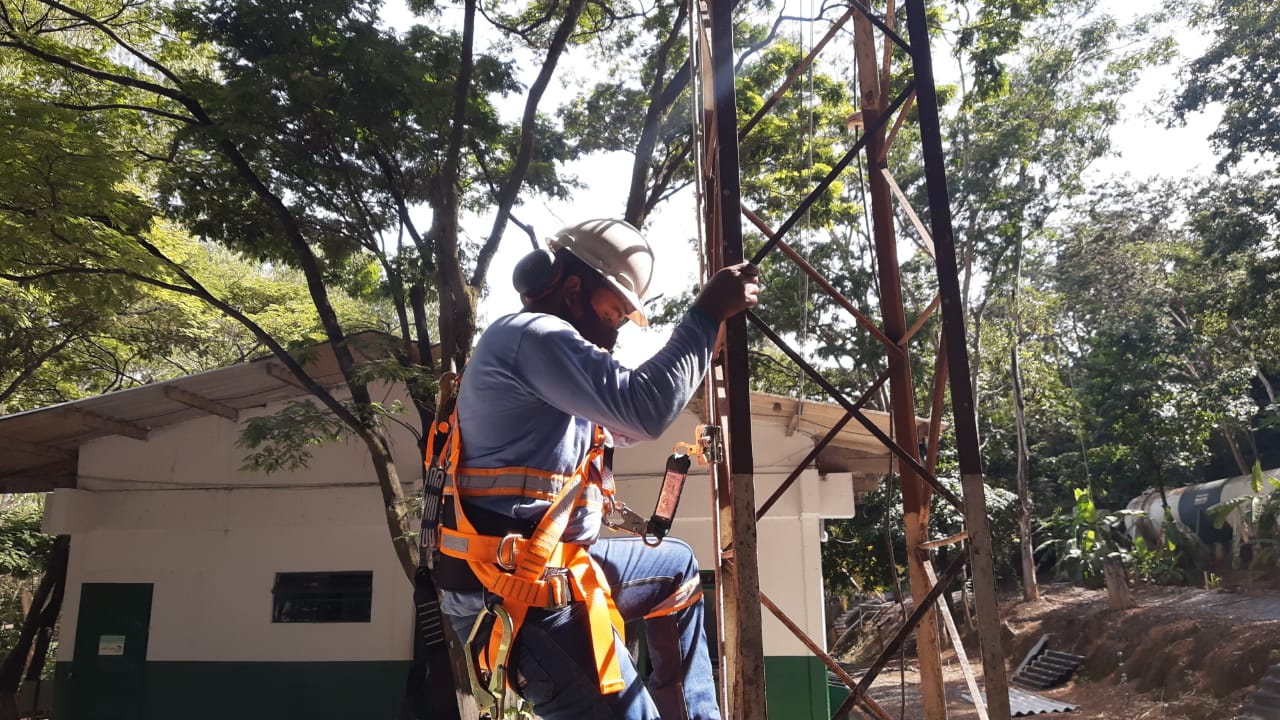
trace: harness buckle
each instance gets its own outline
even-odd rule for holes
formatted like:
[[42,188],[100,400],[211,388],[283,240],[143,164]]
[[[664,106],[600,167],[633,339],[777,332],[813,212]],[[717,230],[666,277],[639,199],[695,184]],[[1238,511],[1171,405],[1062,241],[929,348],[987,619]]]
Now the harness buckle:
[[546,611],[558,611],[573,603],[571,576],[567,568],[549,568],[544,572],[543,579],[548,588],[547,603],[545,607]]
[[506,571],[514,571],[516,566],[516,541],[524,538],[519,533],[509,533],[500,540],[496,553],[496,564],[502,569]]

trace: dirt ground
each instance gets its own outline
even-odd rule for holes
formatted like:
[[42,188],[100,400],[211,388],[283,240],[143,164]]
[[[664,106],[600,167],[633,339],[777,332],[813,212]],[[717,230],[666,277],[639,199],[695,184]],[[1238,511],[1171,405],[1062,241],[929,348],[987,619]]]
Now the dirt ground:
[[[1063,585],[1043,586],[1040,602],[1011,602],[1001,610],[1007,627],[1005,649],[1010,675],[1041,635],[1050,634],[1049,648],[1087,656],[1069,684],[1040,695],[1081,706],[1062,718],[1121,720],[1231,720],[1269,666],[1280,662],[1280,577],[1276,574],[1219,590],[1178,587],[1151,587],[1134,590],[1138,607],[1122,611],[1108,610],[1105,592]],[[884,669],[871,688],[870,695],[894,717],[912,720],[922,717],[917,666],[910,657],[904,671],[895,663]],[[977,719],[975,708],[959,696],[968,690],[953,652],[944,653],[944,674],[950,719]],[[982,677],[976,642],[966,642],[980,684]]]

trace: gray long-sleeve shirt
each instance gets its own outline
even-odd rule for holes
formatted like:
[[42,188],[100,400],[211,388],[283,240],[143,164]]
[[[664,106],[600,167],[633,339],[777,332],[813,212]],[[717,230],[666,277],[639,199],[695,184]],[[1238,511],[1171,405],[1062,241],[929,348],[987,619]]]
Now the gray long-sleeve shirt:
[[[706,373],[720,324],[696,306],[686,314],[664,347],[635,369],[624,367],[610,355],[584,339],[568,322],[553,315],[525,312],[500,318],[484,332],[466,369],[458,398],[458,421],[462,439],[461,467],[476,469],[524,467],[570,476],[584,459],[590,447],[594,425],[599,424],[611,432],[618,446],[657,438],[684,409]],[[512,495],[468,499],[464,507],[477,507],[528,522],[537,522],[549,506],[549,500]],[[586,544],[596,541],[601,525],[601,511],[584,507],[576,508],[563,540]],[[479,602],[460,593],[446,593],[445,612],[459,614]]]

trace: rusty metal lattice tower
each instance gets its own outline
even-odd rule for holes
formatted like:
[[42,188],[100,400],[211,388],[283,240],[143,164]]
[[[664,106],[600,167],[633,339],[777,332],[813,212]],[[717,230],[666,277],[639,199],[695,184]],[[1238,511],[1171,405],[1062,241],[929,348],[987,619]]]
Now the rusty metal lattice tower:
[[[853,691],[836,715],[858,706],[876,718],[890,717],[865,692],[911,631],[916,635],[926,720],[946,718],[936,610],[940,608],[952,636],[955,626],[938,597],[967,561],[971,563],[990,719],[1007,720],[1010,715],[976,421],[939,120],[924,0],[904,0],[909,43],[895,30],[896,0],[888,0],[883,15],[855,0],[755,116],[739,124],[734,87],[733,0],[694,0],[691,58],[697,71],[700,194],[709,271],[744,260],[743,221],[745,216],[767,240],[751,260],[760,263],[782,254],[851,314],[859,327],[883,345],[888,367],[857,400],[850,399],[755,313],[727,321],[721,350],[707,384],[708,418],[726,428],[727,458],[711,471],[719,521],[715,525],[717,590],[720,622],[721,694],[724,717],[750,720],[766,718],[761,611],[765,607]],[[756,548],[756,523],[845,425],[856,420],[889,450],[900,474],[910,577],[915,610],[861,679],[851,677],[760,590]],[[742,203],[739,182],[739,143],[812,64],[824,47],[852,23],[860,92],[862,135],[785,220],[774,229]],[[776,346],[847,412],[759,510],[755,504],[747,358],[749,326]],[[863,314],[786,241],[813,202],[861,155],[865,163],[881,302],[880,324]],[[892,205],[896,193],[934,260],[938,286],[935,300],[907,327]],[[917,111],[931,227],[926,230],[896,184],[888,166],[888,151],[914,104]],[[919,443],[910,361],[912,341],[939,307],[942,317],[923,458]],[[935,477],[945,395],[949,389],[964,500]],[[965,531],[951,538],[928,538],[928,508],[935,492],[964,513]],[[862,413],[863,405],[888,382],[893,432],[888,436]],[[893,98],[889,98],[890,64],[895,52],[907,53],[915,77]],[[937,575],[929,556],[934,548],[963,542],[967,549]],[[969,668],[958,637],[952,637],[965,669]],[[976,699],[976,682],[967,678]]]

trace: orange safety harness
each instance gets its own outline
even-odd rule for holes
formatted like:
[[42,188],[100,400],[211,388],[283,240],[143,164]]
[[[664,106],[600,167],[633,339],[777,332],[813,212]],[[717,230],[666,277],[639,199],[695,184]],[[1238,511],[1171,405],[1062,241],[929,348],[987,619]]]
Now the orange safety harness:
[[[451,503],[457,528],[441,527],[437,546],[442,554],[465,561],[485,589],[501,598],[501,606],[510,620],[510,627],[504,629],[506,621],[495,623],[480,664],[486,673],[505,673],[505,656],[531,608],[560,609],[579,598],[587,607],[593,649],[602,694],[619,693],[624,687],[613,634],[623,635],[623,622],[615,606],[605,574],[585,546],[561,541],[574,507],[596,505],[584,492],[592,487],[610,504],[615,490],[600,468],[605,454],[605,432],[596,425],[592,444],[585,458],[570,477],[557,476],[531,468],[503,468],[496,470],[470,470],[459,466],[462,444],[455,406],[447,425],[437,422],[430,433],[449,432],[449,438],[441,457],[426,459],[429,468],[433,463],[446,471],[445,502]],[[549,509],[528,538],[514,532],[501,537],[479,534],[466,516],[460,500],[464,496],[496,493],[458,487],[458,475],[468,476],[526,475],[560,483]]]

